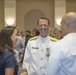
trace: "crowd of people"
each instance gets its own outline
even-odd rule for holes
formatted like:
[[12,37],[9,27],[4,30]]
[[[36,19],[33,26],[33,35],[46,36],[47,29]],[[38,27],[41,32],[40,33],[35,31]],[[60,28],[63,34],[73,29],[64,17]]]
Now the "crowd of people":
[[[76,29],[76,13],[74,12],[68,12],[70,13],[66,13],[62,18],[61,23],[61,30],[59,30],[56,28],[50,28],[50,21],[49,19],[44,17],[40,17],[37,21],[37,28],[34,28],[32,31],[28,30],[24,31],[20,31],[19,27],[15,26],[7,26],[3,28],[2,29],[0,32],[0,75],[76,75],[76,66],[75,68],[76,62]],[[25,70],[23,72],[21,69]],[[21,71],[20,73],[20,69]]]

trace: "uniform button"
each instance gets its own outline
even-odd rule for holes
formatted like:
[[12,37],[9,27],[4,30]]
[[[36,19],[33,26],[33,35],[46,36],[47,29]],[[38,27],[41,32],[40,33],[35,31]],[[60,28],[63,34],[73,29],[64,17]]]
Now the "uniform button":
[[43,58],[40,59],[43,60]]
[[34,54],[36,54],[35,51]]
[[44,43],[44,41],[41,42]]
[[42,67],[39,68],[42,69]]
[[42,50],[41,50],[42,52],[44,51]]
[[42,39],[42,43],[44,43],[44,41]]

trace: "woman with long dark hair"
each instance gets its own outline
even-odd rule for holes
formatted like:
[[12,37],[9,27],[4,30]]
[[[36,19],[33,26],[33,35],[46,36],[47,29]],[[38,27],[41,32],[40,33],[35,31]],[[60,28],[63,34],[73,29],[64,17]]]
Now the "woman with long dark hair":
[[0,75],[18,75],[18,66],[15,56],[14,48],[13,43],[15,41],[15,37],[13,40],[13,36],[12,36],[15,29],[16,28],[12,26],[8,26],[8,27],[3,28],[0,33]]

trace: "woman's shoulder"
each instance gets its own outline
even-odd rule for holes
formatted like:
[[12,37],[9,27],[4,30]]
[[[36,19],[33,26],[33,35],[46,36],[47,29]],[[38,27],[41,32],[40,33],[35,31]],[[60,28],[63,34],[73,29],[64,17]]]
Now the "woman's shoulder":
[[9,55],[15,55],[13,53],[9,51],[5,51],[4,54],[4,55],[8,56]]
[[15,58],[14,54],[13,53],[9,51],[5,51],[3,55],[3,57],[4,59]]

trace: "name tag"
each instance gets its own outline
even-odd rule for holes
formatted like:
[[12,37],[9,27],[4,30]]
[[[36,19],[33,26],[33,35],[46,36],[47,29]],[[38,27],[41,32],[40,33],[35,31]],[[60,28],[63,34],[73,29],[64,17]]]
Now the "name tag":
[[32,47],[32,49],[39,49],[39,47]]

